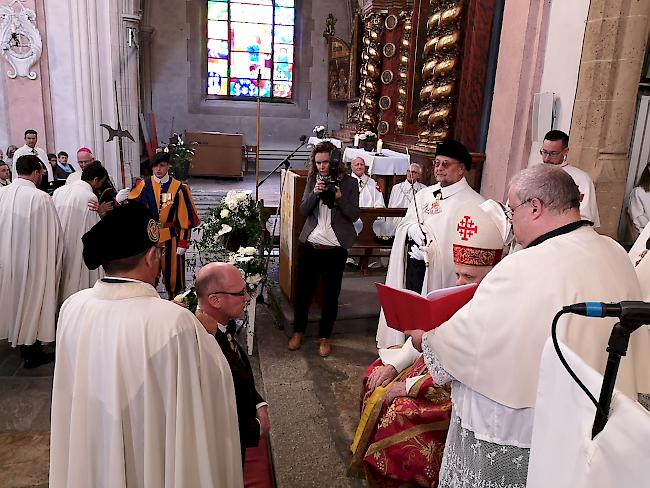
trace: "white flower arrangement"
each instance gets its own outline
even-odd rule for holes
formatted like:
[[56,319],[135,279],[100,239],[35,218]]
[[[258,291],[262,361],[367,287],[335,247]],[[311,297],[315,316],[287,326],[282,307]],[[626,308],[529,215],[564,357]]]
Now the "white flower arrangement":
[[314,127],[313,131],[316,135],[317,137],[321,139],[325,139],[329,137],[329,135],[326,127],[322,125],[319,125]]
[[206,217],[201,225],[202,235],[196,245],[201,261],[207,263],[215,261],[228,262],[239,268],[246,283],[250,295],[254,294],[266,276],[266,260],[263,253],[269,249],[271,243],[267,239],[261,218],[260,207],[251,197],[251,191],[233,191],[228,192],[216,208],[209,209]]

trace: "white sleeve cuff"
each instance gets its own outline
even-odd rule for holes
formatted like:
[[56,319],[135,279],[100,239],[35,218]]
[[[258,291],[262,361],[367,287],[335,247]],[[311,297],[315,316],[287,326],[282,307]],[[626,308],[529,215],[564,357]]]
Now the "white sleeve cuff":
[[412,344],[412,339],[409,337],[401,348],[385,349],[379,349],[379,356],[383,364],[393,366],[398,373],[410,366],[416,361],[420,354],[420,352],[415,349]]
[[410,391],[413,387],[418,381],[426,376],[427,375],[419,375],[419,376],[407,378],[405,382],[405,385],[407,394],[410,394]]
[[258,409],[264,406],[266,406],[269,404],[266,402],[261,402],[257,404],[256,405],[256,409]]

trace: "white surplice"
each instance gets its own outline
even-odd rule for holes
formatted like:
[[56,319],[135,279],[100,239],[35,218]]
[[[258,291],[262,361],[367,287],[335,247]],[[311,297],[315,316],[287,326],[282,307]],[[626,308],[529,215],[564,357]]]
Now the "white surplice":
[[16,163],[19,157],[25,155],[36,155],[44,165],[47,170],[48,174],[48,179],[50,182],[54,180],[53,171],[48,159],[47,154],[42,148],[36,147],[32,149],[25,144],[16,150],[13,157],[12,170],[13,179],[17,179]]
[[[385,208],[383,196],[375,180],[369,176],[364,174],[362,177],[358,177],[356,174],[352,173],[359,187],[359,207],[372,208]],[[376,234],[377,235],[384,235],[383,227],[383,219],[377,218],[372,226]],[[362,231],[363,224],[360,218],[353,224],[358,235]]]
[[60,187],[53,193],[53,200],[62,225],[64,240],[62,273],[59,294],[59,303],[63,303],[68,297],[80,290],[91,287],[103,274],[101,268],[89,270],[83,260],[83,244],[80,238],[100,220],[98,213],[88,208],[88,203],[92,201],[98,204],[98,200],[91,187],[86,181],[79,180],[72,184]]
[[[426,250],[428,265],[422,291],[425,294],[434,290],[455,285],[455,272],[452,246],[456,230],[454,221],[461,206],[470,203],[481,204],[485,199],[471,188],[464,177],[459,182],[442,188],[437,184],[420,190],[416,195],[414,204],[410,205],[405,216],[396,230],[385,283],[396,288],[404,288],[407,251],[406,247],[409,227],[418,225],[418,214],[429,244]],[[381,311],[376,338],[378,349],[404,343],[404,334],[388,327]],[[443,195],[436,206],[434,192],[441,189]]]
[[0,339],[9,339],[12,346],[33,344],[37,340],[48,343],[55,340],[55,318],[57,310],[63,245],[61,225],[51,197],[46,193],[36,188],[32,182],[23,178],[16,178],[10,185],[0,188],[0,227],[3,236],[0,250]]
[[650,192],[645,191],[644,188],[638,186],[632,189],[629,199],[629,205],[628,209],[630,217],[634,226],[638,232],[642,232],[647,225],[650,219]]
[[63,304],[59,318],[52,404],[50,471],[49,483],[51,488],[122,487],[239,487],[243,485],[234,388],[229,366],[218,345],[191,312],[161,298],[150,284],[134,281],[110,283],[99,279],[93,288],[80,291]]
[[[541,363],[527,484],[528,488],[564,487],[579,488],[607,488],[614,487],[637,488],[647,487],[650,476],[650,453],[647,446],[650,435],[650,413],[640,405],[619,392],[614,390],[607,425],[593,440],[591,436],[595,413],[595,406],[569,375],[560,362],[550,339],[544,349]],[[592,369],[573,351],[561,344],[562,353],[573,370],[597,399],[604,377]]]
[[68,176],[65,185],[71,185],[76,182],[81,181],[82,170],[78,170]]
[[[413,202],[415,193],[427,187],[423,184],[418,182],[412,185],[406,180],[393,186],[390,193],[388,208],[408,208]],[[397,228],[402,219],[401,217],[392,217],[386,218],[385,231],[387,236],[394,236]]]

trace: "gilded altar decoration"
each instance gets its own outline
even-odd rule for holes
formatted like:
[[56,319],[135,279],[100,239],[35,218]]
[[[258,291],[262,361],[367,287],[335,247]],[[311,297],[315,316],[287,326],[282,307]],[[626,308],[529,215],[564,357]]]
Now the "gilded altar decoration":
[[34,10],[25,7],[21,0],[13,0],[7,5],[0,7],[0,51],[11,67],[7,72],[7,76],[12,79],[19,76],[34,80],[38,77],[36,71],[30,71],[33,65],[40,59],[42,51],[42,41],[41,36],[36,26],[36,15]]
[[379,13],[372,13],[364,17],[363,21],[364,29],[364,33],[362,41],[363,47],[361,58],[362,63],[361,70],[359,111],[359,124],[361,129],[368,130],[375,130],[379,121],[378,104],[378,96],[380,91],[379,84],[381,73],[381,59],[382,51],[380,42],[383,20],[383,14]]
[[400,16],[403,23],[403,29],[399,54],[398,77],[398,98],[396,104],[396,125],[395,129],[397,133],[402,133],[405,127],[405,118],[407,102],[408,70],[409,54],[411,42],[412,26],[412,11],[401,11]]
[[353,72],[353,68],[356,63],[356,58],[353,54],[349,44],[335,35],[335,26],[337,19],[330,13],[326,21],[326,27],[323,35],[328,43],[328,100],[333,101],[347,101],[353,98],[353,81],[356,77]]
[[448,138],[451,133],[452,118],[456,102],[456,87],[458,76],[457,68],[459,63],[461,34],[461,24],[463,9],[462,0],[452,1],[431,0],[432,13],[427,20],[427,39],[421,54],[424,59],[422,70],[422,88],[419,95],[423,105],[418,114],[419,131],[418,135],[419,143],[428,144]]
[[385,95],[379,98],[379,107],[384,111],[389,109],[391,105],[391,98]]
[[388,43],[384,45],[383,50],[384,57],[389,58],[395,55],[397,49],[394,43]]

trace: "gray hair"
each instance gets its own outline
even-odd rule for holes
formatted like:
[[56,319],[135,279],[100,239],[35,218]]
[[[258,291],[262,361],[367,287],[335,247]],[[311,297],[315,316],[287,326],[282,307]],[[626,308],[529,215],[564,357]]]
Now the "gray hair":
[[422,165],[416,162],[411,162],[409,166],[409,170],[411,166],[416,166],[419,170],[420,174],[421,173],[423,172],[423,168]]
[[536,198],[542,201],[546,208],[557,213],[562,213],[574,208],[579,210],[580,200],[580,195],[578,187],[571,176],[562,169],[556,166],[544,164],[539,164],[522,170],[511,179],[510,187],[514,189],[517,196],[522,203]]

